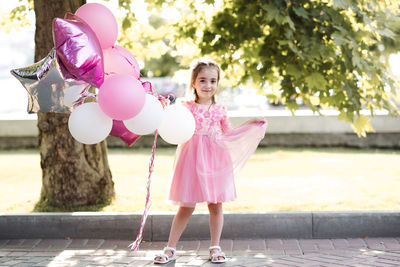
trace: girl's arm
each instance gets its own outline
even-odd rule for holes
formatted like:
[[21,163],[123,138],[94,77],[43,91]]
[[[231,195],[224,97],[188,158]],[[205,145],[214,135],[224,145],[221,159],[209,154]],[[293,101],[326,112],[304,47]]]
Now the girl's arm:
[[222,108],[222,112],[221,127],[224,134],[228,132],[233,129],[232,125],[227,116],[227,112],[226,107],[223,106]]

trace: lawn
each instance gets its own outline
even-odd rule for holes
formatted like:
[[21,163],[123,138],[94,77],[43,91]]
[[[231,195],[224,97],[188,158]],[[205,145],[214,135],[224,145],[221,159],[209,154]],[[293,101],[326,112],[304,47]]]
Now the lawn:
[[[400,208],[400,151],[392,150],[351,149],[339,148],[259,148],[236,179],[238,200],[224,205],[225,211],[236,212],[301,211],[354,210],[396,210]],[[37,150],[18,150],[14,151],[0,151],[0,212],[32,212],[40,194],[41,182],[40,156]],[[102,211],[123,212],[142,212],[144,204],[148,165],[151,149],[138,149],[134,147],[127,149],[109,149],[109,160],[115,184],[116,198],[111,204],[101,209]],[[166,198],[174,155],[174,149],[156,149],[155,169],[152,178],[151,196],[152,202],[151,212],[175,211],[176,207],[166,203]],[[206,205],[199,205],[197,211],[206,211]]]

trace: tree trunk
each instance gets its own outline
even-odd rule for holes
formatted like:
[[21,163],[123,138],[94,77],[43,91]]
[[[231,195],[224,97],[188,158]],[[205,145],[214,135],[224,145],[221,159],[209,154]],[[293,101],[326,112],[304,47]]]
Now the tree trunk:
[[[50,205],[58,207],[67,206],[69,207],[96,204],[107,203],[114,197],[114,185],[108,163],[107,154],[107,147],[105,141],[95,145],[84,145],[78,142],[70,135],[68,127],[68,120],[69,114],[53,113],[38,113],[39,142],[39,146],[41,158],[42,178],[41,202],[45,202]],[[86,0],[34,0],[34,7],[36,18],[35,49],[35,60],[36,62],[45,57],[54,45],[52,37],[52,21],[54,17],[59,17],[63,18],[66,12],[74,13],[79,6],[85,4]]]

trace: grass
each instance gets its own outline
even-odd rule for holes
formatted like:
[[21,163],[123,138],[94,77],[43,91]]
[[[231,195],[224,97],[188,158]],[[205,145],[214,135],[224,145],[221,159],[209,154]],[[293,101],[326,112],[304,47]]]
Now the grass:
[[[400,208],[400,151],[390,150],[352,149],[340,148],[259,148],[246,165],[236,180],[238,200],[224,205],[224,210],[232,212],[302,211],[343,210],[395,210]],[[40,152],[34,150],[0,151],[0,212],[32,212],[39,198],[41,186]],[[109,149],[109,160],[115,184],[116,197],[110,205],[95,207],[86,207],[78,210],[98,210],[114,212],[143,212],[148,171],[148,165],[151,149],[138,149],[134,147],[129,149]],[[151,189],[152,212],[176,211],[176,207],[166,203],[175,149],[170,149],[157,149]],[[197,211],[207,211],[206,205],[199,205]]]

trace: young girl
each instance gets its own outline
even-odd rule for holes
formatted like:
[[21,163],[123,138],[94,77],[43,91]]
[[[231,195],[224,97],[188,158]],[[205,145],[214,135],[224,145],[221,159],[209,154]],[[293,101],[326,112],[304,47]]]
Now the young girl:
[[265,134],[267,122],[262,119],[252,119],[236,129],[232,128],[227,116],[225,107],[215,103],[215,95],[220,77],[220,68],[215,62],[203,59],[197,62],[192,71],[190,88],[194,94],[194,101],[188,101],[183,103],[192,113],[196,122],[195,133],[191,139],[177,148],[174,166],[174,173],[168,198],[175,204],[179,205],[179,209],[173,221],[168,242],[168,246],[164,248],[163,253],[154,258],[155,263],[164,264],[176,259],[176,246],[195,208],[196,203],[207,202],[210,214],[209,223],[211,238],[211,243],[209,248],[211,263],[221,263],[227,260],[219,245],[223,224],[223,218],[222,203],[235,200],[236,196],[234,181],[234,173],[240,169],[255,150]]

